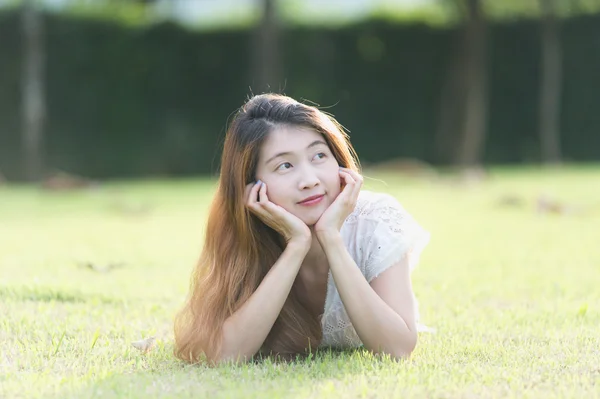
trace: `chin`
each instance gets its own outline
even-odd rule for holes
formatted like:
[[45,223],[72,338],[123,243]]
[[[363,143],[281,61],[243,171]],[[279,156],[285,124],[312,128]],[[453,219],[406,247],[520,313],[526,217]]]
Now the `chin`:
[[316,219],[304,220],[303,220],[305,224],[309,227],[313,227],[318,222],[318,218],[314,218]]
[[322,214],[322,212],[321,212],[317,215],[306,215],[298,216],[307,226],[311,227],[315,225],[318,221],[320,218]]

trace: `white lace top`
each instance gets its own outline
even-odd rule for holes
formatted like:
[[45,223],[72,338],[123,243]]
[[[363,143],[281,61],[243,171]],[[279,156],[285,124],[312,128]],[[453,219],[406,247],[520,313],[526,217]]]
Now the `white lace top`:
[[[354,211],[345,221],[341,229],[342,238],[347,249],[368,282],[370,282],[389,267],[401,260],[406,254],[411,253],[410,262],[411,271],[416,267],[420,253],[429,241],[429,233],[423,229],[399,203],[395,198],[388,194],[378,193],[363,190],[359,195],[358,201]],[[329,346],[343,348],[360,347],[362,343],[347,314],[330,271],[328,278],[327,291],[324,310],[321,321],[323,332],[323,338],[320,346],[325,347]],[[414,310],[418,320],[418,309]],[[420,325],[420,329],[424,330],[428,328]],[[415,298],[415,308],[417,303]]]

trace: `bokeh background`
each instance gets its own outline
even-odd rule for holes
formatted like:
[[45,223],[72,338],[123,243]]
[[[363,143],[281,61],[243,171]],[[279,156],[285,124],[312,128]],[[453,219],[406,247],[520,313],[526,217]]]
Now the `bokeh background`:
[[0,0],[0,174],[8,181],[38,180],[69,176],[81,179],[108,179],[129,177],[211,175],[218,173],[220,150],[229,117],[253,93],[272,91],[315,103],[335,116],[347,129],[364,165],[420,165],[478,167],[483,165],[581,162],[600,161],[600,5],[600,0],[41,0]]
[[[0,398],[54,399],[77,398],[387,398],[598,398],[600,346],[600,110],[600,0],[0,0]],[[420,334],[416,351],[407,362],[380,361],[364,350],[320,354],[288,365],[265,362],[237,367],[184,366],[173,355],[173,318],[187,297],[191,271],[197,262],[207,232],[204,227],[217,184],[221,149],[228,120],[252,93],[282,92],[334,114],[347,130],[364,166],[364,189],[393,195],[432,236],[411,279],[423,322],[437,332]],[[140,352],[139,342],[154,342],[152,351]]]

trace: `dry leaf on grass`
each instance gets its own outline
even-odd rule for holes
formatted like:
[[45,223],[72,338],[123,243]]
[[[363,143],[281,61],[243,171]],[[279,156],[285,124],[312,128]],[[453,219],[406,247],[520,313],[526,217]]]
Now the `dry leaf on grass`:
[[59,171],[49,176],[41,182],[41,187],[46,190],[58,191],[67,190],[86,188],[92,187],[97,184],[91,180],[87,178],[64,172]]
[[121,215],[132,216],[144,216],[150,214],[153,210],[153,206],[147,203],[135,203],[122,201],[118,200],[120,201],[115,201],[109,205],[109,209],[113,212]]
[[148,352],[154,348],[156,341],[156,337],[152,336],[138,341],[135,341],[131,343],[133,347],[139,350],[144,354],[148,353]]
[[556,199],[552,198],[545,194],[540,194],[537,199],[536,204],[536,209],[538,213],[543,214],[552,214],[569,215],[582,212],[582,208],[568,204],[560,202]]
[[525,199],[515,194],[505,194],[499,198],[497,202],[499,206],[508,207],[522,207],[526,205],[526,203]]
[[122,268],[124,267],[124,263],[120,262],[113,262],[109,263],[104,266],[90,262],[82,262],[79,267],[86,268],[95,272],[102,273],[106,273],[115,269]]

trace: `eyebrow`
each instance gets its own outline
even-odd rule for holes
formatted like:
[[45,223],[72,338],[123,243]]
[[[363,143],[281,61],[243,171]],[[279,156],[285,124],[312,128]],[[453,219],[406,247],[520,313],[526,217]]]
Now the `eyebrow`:
[[[267,164],[274,160],[275,159],[282,156],[289,155],[292,153],[290,152],[282,152],[278,153],[266,161]],[[307,149],[321,144],[326,145],[327,145],[324,141],[320,140],[316,140],[307,146]]]

